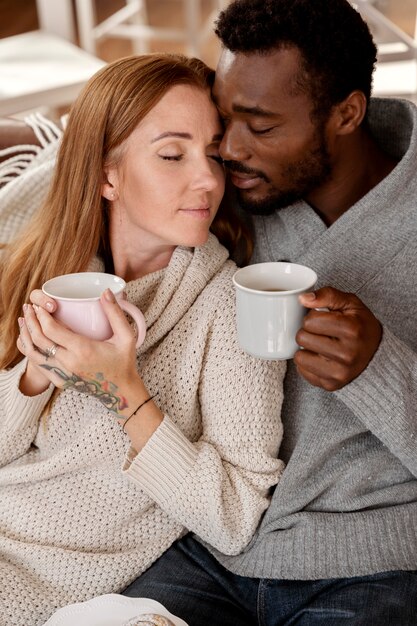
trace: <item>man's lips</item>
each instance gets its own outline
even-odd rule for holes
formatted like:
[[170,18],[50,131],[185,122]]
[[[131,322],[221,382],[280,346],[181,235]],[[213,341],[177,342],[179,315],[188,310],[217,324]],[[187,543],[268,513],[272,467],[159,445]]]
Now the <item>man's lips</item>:
[[239,173],[231,171],[230,176],[232,183],[237,187],[241,189],[249,189],[253,188],[259,184],[263,179],[259,176],[252,174],[247,174]]

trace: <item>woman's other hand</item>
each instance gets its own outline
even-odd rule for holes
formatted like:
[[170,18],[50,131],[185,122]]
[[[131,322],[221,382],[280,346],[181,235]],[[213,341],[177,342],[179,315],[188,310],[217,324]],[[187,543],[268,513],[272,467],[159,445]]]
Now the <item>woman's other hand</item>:
[[114,335],[106,341],[95,341],[72,332],[54,319],[48,311],[48,302],[54,302],[45,296],[39,289],[31,293],[32,305],[28,304],[24,305],[24,318],[19,318],[20,334],[18,342],[19,350],[29,358],[27,377],[33,386],[46,388],[50,382],[61,388],[72,388],[82,393],[94,396],[107,408],[121,417],[125,417],[134,405],[148,394],[136,370],[136,359],[135,336],[121,309],[110,293],[106,291],[101,298],[101,303],[110,322]]
[[[19,350],[23,355],[28,356],[28,364],[26,370],[21,379],[19,388],[22,393],[27,396],[34,396],[39,394],[46,390],[51,382],[45,372],[41,369],[37,363],[30,358],[29,353],[31,340],[23,317],[18,320],[20,331],[20,335],[17,342],[17,346]],[[35,305],[43,308],[52,314],[56,309],[56,305],[55,301],[44,294],[40,288],[31,292],[30,297],[30,302]]]

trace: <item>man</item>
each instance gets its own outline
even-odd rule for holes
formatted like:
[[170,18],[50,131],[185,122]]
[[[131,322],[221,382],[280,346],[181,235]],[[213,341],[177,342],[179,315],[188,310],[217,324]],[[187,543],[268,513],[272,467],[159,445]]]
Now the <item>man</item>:
[[369,99],[376,51],[366,24],[346,0],[235,0],[221,15],[216,28],[223,45],[213,93],[226,127],[221,152],[243,208],[255,215],[256,247],[254,261],[286,260],[311,266],[319,275],[319,290],[302,298],[310,310],[296,339],[302,348],[288,365],[283,416],[285,435],[280,455],[287,465],[258,531],[243,554],[225,556],[205,546],[190,534],[178,542],[124,592],[128,595],[156,598],[192,626],[280,626],[287,625],[415,626],[417,622],[417,334],[415,321],[417,265],[417,132],[417,109],[409,102]]
[[369,101],[376,50],[366,24],[346,0],[236,0],[220,16],[216,31],[223,44],[213,94],[226,127],[220,150],[243,208],[255,215],[256,261],[286,260],[311,266],[319,275],[319,290],[302,298],[310,311],[296,339],[302,348],[289,365],[283,415],[285,436],[280,456],[288,463],[255,538],[241,556],[223,556],[189,536],[178,543],[125,592],[129,595],[153,596],[194,626],[289,625],[415,625],[417,621],[417,332],[414,318],[417,269],[417,161],[416,108],[410,103],[391,100]]

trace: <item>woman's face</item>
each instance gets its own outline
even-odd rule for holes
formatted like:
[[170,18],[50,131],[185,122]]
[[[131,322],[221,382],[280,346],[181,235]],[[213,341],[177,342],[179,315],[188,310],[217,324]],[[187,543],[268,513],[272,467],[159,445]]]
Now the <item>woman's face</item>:
[[158,249],[180,245],[194,247],[206,242],[209,230],[224,192],[224,172],[219,155],[219,145],[222,138],[222,129],[216,109],[207,92],[188,85],[179,85],[172,87],[135,129],[125,143],[121,161],[117,166],[106,168],[107,182],[103,187],[103,195],[111,200],[115,196],[111,206],[111,222],[112,236],[116,235],[128,246],[130,241],[136,248],[141,245]]

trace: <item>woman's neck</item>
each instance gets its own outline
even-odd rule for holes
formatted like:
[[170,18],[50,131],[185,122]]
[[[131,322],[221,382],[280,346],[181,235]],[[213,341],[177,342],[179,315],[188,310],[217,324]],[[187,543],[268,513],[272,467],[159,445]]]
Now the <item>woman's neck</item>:
[[121,277],[127,282],[139,278],[167,267],[169,263],[175,248],[174,246],[170,247],[157,248],[153,247],[146,248],[142,246],[137,248],[133,251],[124,246],[119,245],[116,243],[112,242],[111,247],[114,269],[114,274]]

